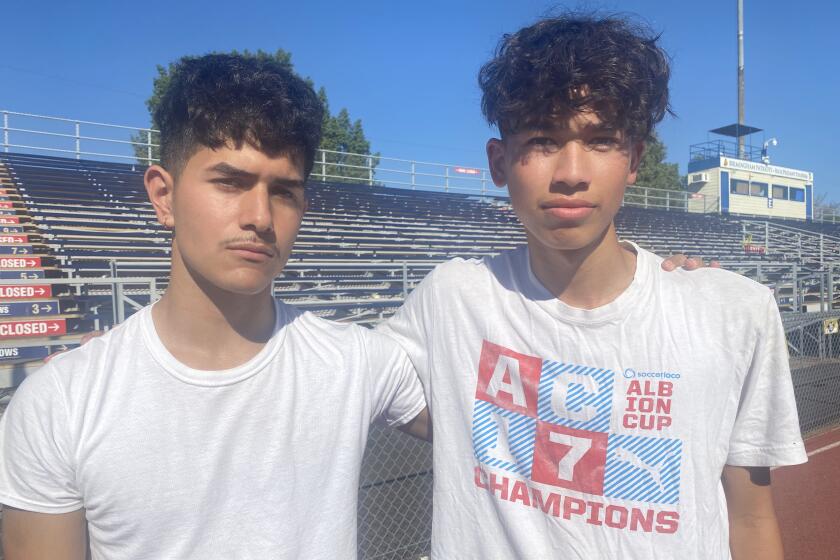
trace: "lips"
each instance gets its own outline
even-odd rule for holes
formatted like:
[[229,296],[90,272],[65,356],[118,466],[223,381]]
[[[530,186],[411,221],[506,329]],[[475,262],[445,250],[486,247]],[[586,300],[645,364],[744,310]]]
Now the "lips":
[[557,199],[541,203],[540,207],[549,214],[557,219],[564,220],[574,221],[583,219],[589,216],[595,209],[595,205],[583,200],[575,199]]
[[229,245],[227,248],[245,259],[255,261],[262,262],[270,259],[274,257],[274,251],[264,245],[252,243],[237,243]]

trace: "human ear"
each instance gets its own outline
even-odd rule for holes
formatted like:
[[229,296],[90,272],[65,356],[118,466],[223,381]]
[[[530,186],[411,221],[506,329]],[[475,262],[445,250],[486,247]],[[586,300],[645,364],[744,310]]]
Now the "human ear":
[[644,141],[640,141],[631,143],[630,152],[630,171],[626,183],[629,184],[634,184],[636,180],[639,167],[646,147]]
[[502,140],[496,138],[492,138],[487,141],[486,150],[491,177],[494,183],[498,187],[504,187],[507,183],[505,160],[505,146]]
[[174,181],[170,173],[162,167],[158,165],[152,165],[146,171],[144,175],[144,182],[148,197],[154,209],[159,223],[167,229],[174,229],[175,222],[172,204]]

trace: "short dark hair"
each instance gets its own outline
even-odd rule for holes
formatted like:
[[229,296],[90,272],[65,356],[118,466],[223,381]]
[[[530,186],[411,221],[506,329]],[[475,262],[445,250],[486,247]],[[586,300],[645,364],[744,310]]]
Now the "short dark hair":
[[544,19],[513,34],[504,35],[498,45],[493,59],[482,67],[479,74],[479,84],[482,90],[482,111],[489,124],[498,126],[501,135],[513,133],[560,118],[566,118],[584,109],[592,109],[607,125],[623,131],[635,140],[647,140],[657,123],[670,111],[668,85],[670,73],[668,56],[657,44],[659,37],[643,25],[633,23],[626,17],[567,13],[556,17]]
[[310,174],[321,135],[323,106],[310,85],[285,66],[270,58],[233,54],[209,54],[198,57],[184,57],[175,64],[167,87],[154,113],[154,122],[160,128],[161,162],[172,174],[178,175],[190,157],[201,147],[219,148],[231,142],[238,149],[246,142],[267,153],[287,153],[303,158],[306,176]]

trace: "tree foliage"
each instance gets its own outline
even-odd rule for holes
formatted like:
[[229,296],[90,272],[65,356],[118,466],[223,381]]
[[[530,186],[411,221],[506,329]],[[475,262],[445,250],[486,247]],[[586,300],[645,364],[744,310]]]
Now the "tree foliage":
[[651,138],[646,144],[646,148],[640,164],[635,184],[640,187],[668,190],[683,190],[677,164],[664,162],[667,155],[666,147],[654,132]]
[[[317,154],[312,174],[315,179],[357,182],[367,182],[373,179],[373,169],[378,163],[379,154],[370,154],[370,142],[366,138],[361,120],[352,121],[348,109],[342,108],[335,116],[330,110],[326,89],[322,87],[318,91],[318,95],[325,108],[320,148],[326,151]],[[157,74],[153,81],[152,93],[145,103],[150,115],[151,128],[158,130],[160,125],[154,119],[154,113],[169,85],[172,72],[177,64],[171,62],[168,66],[156,65]],[[134,152],[139,162],[145,165],[149,165],[160,157],[158,135],[153,132],[150,139],[147,132],[143,131],[132,136]],[[247,50],[240,52],[234,50],[232,53],[262,59],[273,59],[294,72],[290,53],[280,48],[273,53],[259,50],[253,53]],[[313,87],[313,81],[309,78],[304,79]]]

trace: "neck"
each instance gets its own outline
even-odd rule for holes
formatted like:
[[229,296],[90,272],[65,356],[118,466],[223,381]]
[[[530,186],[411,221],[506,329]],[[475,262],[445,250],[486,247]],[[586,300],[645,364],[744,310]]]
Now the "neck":
[[180,362],[195,369],[206,370],[217,370],[228,369],[244,364],[260,351],[273,334],[275,321],[275,310],[270,286],[258,294],[245,295],[229,292],[207,283],[188,270],[173,250],[170,284],[162,298],[152,309],[152,316],[158,336],[169,352]]
[[619,243],[613,224],[603,234],[591,244],[579,249],[565,251],[547,248],[528,235],[528,248],[532,271],[542,284],[558,299],[571,306],[584,309],[591,309],[608,304],[615,299],[629,287],[635,274],[636,256],[631,250],[624,247]]

